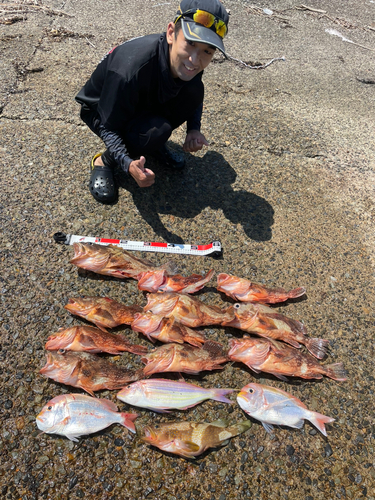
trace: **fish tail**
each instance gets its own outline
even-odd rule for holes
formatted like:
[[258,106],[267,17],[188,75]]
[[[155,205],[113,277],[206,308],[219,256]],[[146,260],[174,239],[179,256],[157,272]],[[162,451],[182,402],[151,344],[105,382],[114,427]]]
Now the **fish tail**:
[[227,431],[232,434],[232,437],[239,435],[251,428],[252,424],[251,420],[246,420],[239,423],[233,425],[227,428]]
[[120,416],[121,416],[121,420],[119,423],[124,426],[130,431],[133,433],[136,433],[136,431],[134,423],[135,419],[139,416],[138,414],[128,413],[121,413]]
[[325,425],[326,423],[330,423],[335,421],[335,419],[330,417],[325,416],[316,412],[311,411],[309,416],[305,417],[325,436],[327,436]]
[[174,275],[178,273],[178,265],[173,261],[169,261],[159,267],[159,269],[164,270],[166,271],[168,275]]
[[318,338],[312,338],[310,339],[306,339],[304,343],[306,347],[312,355],[319,359],[323,359],[327,353],[327,350],[329,346],[329,340],[322,339]]
[[329,377],[335,380],[340,381],[346,381],[348,373],[344,367],[343,363],[339,362],[341,363],[337,363],[325,366],[326,371],[325,374]]
[[291,290],[287,293],[287,297],[290,298],[296,298],[301,296],[305,294],[306,293],[306,289],[303,287],[299,287],[292,290]]
[[214,389],[213,392],[211,399],[221,402],[231,404],[233,404],[233,401],[225,397],[227,394],[234,392],[234,389]]

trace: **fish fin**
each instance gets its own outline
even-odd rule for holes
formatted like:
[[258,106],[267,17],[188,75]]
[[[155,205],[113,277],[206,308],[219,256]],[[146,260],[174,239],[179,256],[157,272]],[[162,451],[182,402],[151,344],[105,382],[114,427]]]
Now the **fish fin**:
[[117,412],[118,410],[118,408],[116,404],[111,401],[107,399],[105,399],[99,398],[98,401],[100,401],[108,410]]
[[138,417],[138,414],[126,413],[121,413],[122,421],[119,423],[124,426],[130,431],[133,433],[136,433],[136,431],[134,423],[133,423],[136,418]]
[[329,377],[335,380],[340,381],[346,381],[347,379],[347,375],[348,375],[346,370],[344,367],[343,363],[334,363],[336,364],[327,365],[324,367],[326,371],[324,373]]
[[182,293],[194,293],[202,289],[203,288],[205,284],[211,280],[213,276],[215,271],[212,268],[205,276],[193,275],[191,276],[194,277],[200,277],[201,279],[192,283],[181,290]]
[[234,392],[234,389],[213,389],[211,399],[217,401],[230,404],[233,404],[233,401],[232,401],[226,397],[225,396],[230,393]]
[[274,429],[273,425],[265,422],[261,422],[263,426],[268,433],[272,433],[273,427]]
[[66,434],[64,435],[70,440],[75,442],[79,442],[79,439],[76,438],[80,437],[80,435],[76,435]]
[[232,437],[243,433],[250,429],[252,426],[252,424],[251,420],[244,420],[227,428],[226,431],[231,434]]
[[304,343],[306,347],[312,355],[319,359],[323,359],[327,353],[327,350],[329,346],[329,340],[326,340],[318,338],[312,338],[307,340]]
[[306,293],[306,289],[303,287],[300,287],[296,288],[287,292],[287,298],[296,298],[301,296],[305,294]]
[[228,421],[223,419],[221,419],[214,422],[211,422],[210,425],[212,425],[216,427],[224,428],[228,426]]
[[165,281],[166,276],[166,271],[162,269],[160,270],[144,272],[137,276],[138,282],[138,289],[143,291],[147,291],[151,293],[157,292],[160,287],[162,286]]
[[168,261],[168,262],[160,266],[159,265],[159,269],[165,270],[169,275],[173,275],[178,273],[178,265],[173,261]]
[[215,341],[208,340],[208,341],[203,344],[202,349],[206,351],[213,357],[224,357],[228,359],[229,361],[229,358],[227,358],[227,353],[225,352],[223,344],[220,343]]
[[268,372],[270,373],[279,379],[285,382],[288,382],[288,378],[281,374],[272,372]]
[[189,454],[198,452],[200,448],[196,443],[189,441],[183,441],[179,439],[174,439],[174,444],[177,450],[181,451],[181,453],[185,453]]
[[335,421],[335,419],[330,417],[325,416],[316,412],[309,412],[309,414],[304,417],[309,420],[324,436],[328,436],[325,428],[325,424],[327,423],[331,423]]

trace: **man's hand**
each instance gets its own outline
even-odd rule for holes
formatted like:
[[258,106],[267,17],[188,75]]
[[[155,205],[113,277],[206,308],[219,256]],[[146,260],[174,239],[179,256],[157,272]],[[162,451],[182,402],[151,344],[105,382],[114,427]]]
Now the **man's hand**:
[[195,152],[201,150],[204,145],[209,147],[209,144],[203,134],[197,130],[191,130],[187,133],[185,141],[183,145],[183,150],[186,152]]
[[134,178],[137,183],[139,187],[148,187],[155,183],[155,176],[154,172],[144,166],[146,161],[145,157],[141,156],[139,160],[134,160],[130,163],[129,170],[129,174]]

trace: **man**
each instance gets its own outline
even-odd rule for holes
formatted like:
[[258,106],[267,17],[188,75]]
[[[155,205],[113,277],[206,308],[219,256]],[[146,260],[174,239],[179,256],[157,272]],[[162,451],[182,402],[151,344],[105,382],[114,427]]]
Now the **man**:
[[187,135],[182,149],[186,152],[196,152],[209,144],[200,129],[204,92],[204,87],[201,79],[203,71],[212,60],[216,47],[225,55],[223,39],[227,32],[229,15],[219,0],[182,0],[174,21],[168,24],[166,33],[139,37],[126,42],[109,52],[103,59],[75,99],[81,104],[81,117],[94,133],[104,141],[106,152],[95,155],[91,162],[90,192],[100,203],[111,203],[117,199],[118,190],[113,173],[116,166],[133,177],[139,187],[148,187],[154,183],[155,175],[146,165],[145,155],[151,155],[164,164],[173,168],[184,168],[184,156],[169,150],[165,145],[174,129],[187,121]]

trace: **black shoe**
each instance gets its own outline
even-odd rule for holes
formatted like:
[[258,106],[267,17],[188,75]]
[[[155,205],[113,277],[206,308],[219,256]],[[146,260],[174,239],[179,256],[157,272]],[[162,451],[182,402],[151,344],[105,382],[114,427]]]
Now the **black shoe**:
[[153,154],[154,158],[161,162],[167,166],[176,169],[183,169],[185,165],[185,157],[183,153],[182,154],[175,151],[169,149],[164,145],[161,149],[154,153]]
[[97,201],[105,204],[113,202],[117,200],[118,194],[118,187],[115,182],[112,169],[110,167],[94,165],[94,161],[102,154],[100,153],[95,155],[91,161],[91,174],[89,184],[90,191],[92,195]]

